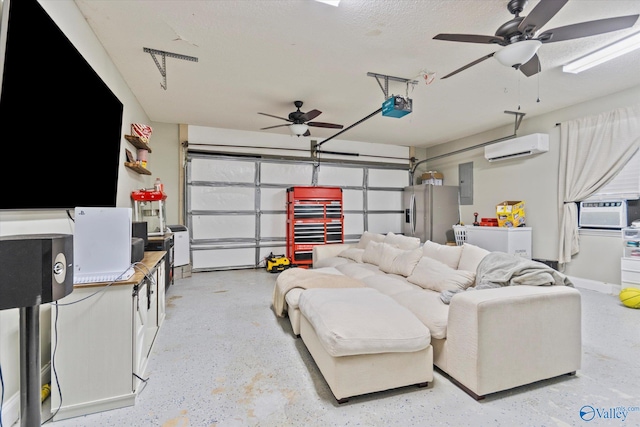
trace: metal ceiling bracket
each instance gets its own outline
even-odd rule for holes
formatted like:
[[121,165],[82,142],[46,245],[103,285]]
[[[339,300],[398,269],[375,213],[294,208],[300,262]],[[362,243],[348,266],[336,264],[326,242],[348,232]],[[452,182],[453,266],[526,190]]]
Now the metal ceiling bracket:
[[515,119],[514,128],[515,126],[514,132],[514,136],[517,131],[520,125],[523,118],[526,114],[527,113],[524,113],[512,111],[505,110],[504,113],[507,114],[511,114],[515,115]]
[[[389,80],[408,84],[407,85],[407,91],[409,84],[414,85],[418,84],[418,81],[409,79],[391,76],[381,74],[377,73],[368,72],[366,76],[374,77],[378,83],[385,97],[385,100],[389,98],[389,90],[388,92]],[[382,83],[381,84],[380,78],[384,79],[384,87]]]
[[[168,52],[149,48],[144,47],[143,51],[150,54],[158,69],[160,73],[163,78],[163,83],[161,83],[161,87],[165,90],[167,90],[166,71],[166,57],[185,60],[194,62],[198,62],[198,58],[175,53]],[[156,55],[160,55],[162,58],[162,64],[161,66]]]

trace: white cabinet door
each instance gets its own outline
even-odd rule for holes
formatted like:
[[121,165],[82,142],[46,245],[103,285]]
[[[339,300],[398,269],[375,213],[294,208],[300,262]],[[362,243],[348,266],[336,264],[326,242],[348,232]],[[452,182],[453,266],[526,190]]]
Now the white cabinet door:
[[[135,300],[132,296],[132,285],[114,285],[106,289],[98,287],[76,288],[72,293],[58,301],[58,307],[52,307],[52,357],[56,367],[57,375],[52,377],[52,390],[57,390],[58,384],[63,397],[61,406],[56,416],[56,420],[83,415],[89,413],[133,405],[136,399],[132,389],[132,357],[136,340],[132,333],[135,310]],[[53,407],[58,407],[60,400],[58,393],[54,392],[51,397]],[[58,310],[57,320],[55,314]]]
[[143,282],[138,288],[137,295],[134,296],[132,308],[133,313],[133,343],[132,364],[133,368],[132,383],[132,393],[137,390],[145,373],[147,364],[148,350],[145,338],[147,329],[149,322],[148,309],[147,282]]

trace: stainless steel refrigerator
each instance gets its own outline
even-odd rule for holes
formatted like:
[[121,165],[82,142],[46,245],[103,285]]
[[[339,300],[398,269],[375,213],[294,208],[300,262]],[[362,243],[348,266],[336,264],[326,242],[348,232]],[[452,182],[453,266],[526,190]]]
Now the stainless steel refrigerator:
[[403,233],[408,236],[419,237],[422,243],[428,240],[445,245],[449,241],[455,241],[452,226],[459,222],[459,186],[439,186],[428,184],[422,184],[413,186],[405,187],[403,196],[404,216]]

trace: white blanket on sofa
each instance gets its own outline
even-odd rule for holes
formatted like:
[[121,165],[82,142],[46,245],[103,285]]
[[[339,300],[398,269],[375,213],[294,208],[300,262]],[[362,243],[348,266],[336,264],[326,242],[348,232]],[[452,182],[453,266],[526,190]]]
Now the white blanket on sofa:
[[294,288],[301,288],[305,289],[314,288],[332,288],[363,287],[364,283],[348,276],[331,274],[300,268],[290,268],[279,274],[274,287],[273,298],[273,308],[276,315],[280,317],[284,316],[285,308],[285,297],[287,292]]
[[[476,275],[475,286],[467,289],[466,291],[487,289],[518,285],[531,285],[535,286],[556,285],[573,286],[568,277],[543,263],[511,255],[501,252],[490,252],[480,263],[477,268]],[[448,305],[453,295],[463,290],[450,291],[442,291],[440,298],[446,304]]]

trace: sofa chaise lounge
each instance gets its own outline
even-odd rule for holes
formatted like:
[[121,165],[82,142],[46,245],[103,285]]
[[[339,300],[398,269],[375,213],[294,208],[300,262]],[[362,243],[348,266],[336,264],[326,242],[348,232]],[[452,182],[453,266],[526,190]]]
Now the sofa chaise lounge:
[[[340,362],[340,355],[332,356],[326,350],[328,337],[335,336],[335,331],[318,332],[307,317],[319,315],[312,309],[305,314],[305,305],[312,306],[317,294],[339,298],[347,288],[371,288],[388,297],[387,304],[395,304],[411,313],[428,331],[433,363],[456,384],[477,400],[486,395],[562,375],[575,373],[581,365],[581,305],[580,294],[566,277],[542,263],[490,252],[469,244],[458,246],[442,245],[429,241],[421,245],[417,239],[391,233],[384,235],[365,232],[357,244],[335,244],[313,247],[313,269],[303,272],[296,268],[281,272],[274,287],[273,308],[278,316],[288,316],[295,335],[301,335],[307,347],[316,347],[316,354],[309,349],[331,387],[328,374],[316,359],[319,349],[330,363]],[[358,389],[354,395],[415,383],[419,385],[428,373],[421,372],[414,382],[406,379],[405,384],[381,383],[370,389]],[[362,376],[349,376],[358,370],[341,371],[343,383],[362,383]],[[365,362],[365,355],[351,354],[351,363],[357,365],[359,356]],[[351,298],[356,313],[362,303]],[[343,393],[337,399],[343,402],[347,396]],[[503,264],[489,264],[493,258]],[[324,294],[318,291],[314,288],[323,288]]]

